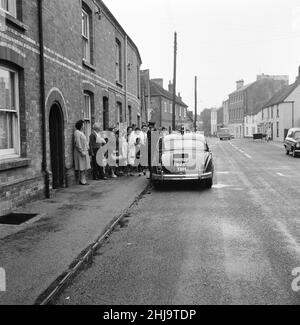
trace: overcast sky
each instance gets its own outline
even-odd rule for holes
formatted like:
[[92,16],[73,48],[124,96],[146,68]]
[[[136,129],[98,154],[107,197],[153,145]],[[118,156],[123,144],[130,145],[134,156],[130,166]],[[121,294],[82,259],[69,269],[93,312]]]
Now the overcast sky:
[[198,106],[201,110],[207,107],[221,106],[223,100],[227,99],[229,93],[235,90],[237,80],[244,79],[246,84],[256,80],[256,74],[282,74],[289,75],[292,84],[295,80],[300,62],[300,0],[167,0],[104,0],[105,3],[138,47],[143,61],[142,69],[150,69],[151,78],[164,78],[164,88],[173,77],[173,52],[174,32],[178,32],[178,48],[177,89],[190,109],[194,109],[194,76],[198,76]]

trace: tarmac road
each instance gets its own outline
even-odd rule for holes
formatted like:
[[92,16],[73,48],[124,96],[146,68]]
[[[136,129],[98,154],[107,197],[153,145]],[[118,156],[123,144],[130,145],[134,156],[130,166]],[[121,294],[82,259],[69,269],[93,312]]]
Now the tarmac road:
[[99,304],[103,305],[134,304],[146,305],[171,304],[300,304],[300,292],[292,291],[292,283],[295,278],[292,274],[293,269],[300,267],[300,160],[286,156],[283,147],[270,143],[241,140],[222,142],[209,139],[215,162],[215,172],[214,187],[210,190],[195,188],[188,186],[174,186],[159,190],[153,190],[141,200],[121,226],[113,233],[108,241],[98,252],[92,264],[80,273],[69,288],[62,293],[55,304]]

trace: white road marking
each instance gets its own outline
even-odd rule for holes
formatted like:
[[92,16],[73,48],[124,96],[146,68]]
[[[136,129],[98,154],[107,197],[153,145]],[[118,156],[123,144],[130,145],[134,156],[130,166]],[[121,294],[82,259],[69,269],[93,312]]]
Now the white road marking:
[[230,142],[230,145],[241,153],[246,157],[249,159],[252,159],[252,156],[251,156],[241,149],[237,147]]
[[300,247],[298,242],[297,241],[289,231],[286,226],[281,221],[277,220],[275,220],[275,223],[280,232],[285,238],[286,241],[290,247],[292,249],[296,252],[299,257],[300,255]]
[[278,172],[277,175],[283,177],[285,177],[285,175],[281,173]]
[[217,174],[229,174],[229,172],[227,171],[219,171],[221,172],[217,172]]
[[213,188],[217,189],[221,189],[226,188],[231,186],[229,185],[221,184],[217,184],[212,186],[214,187]]

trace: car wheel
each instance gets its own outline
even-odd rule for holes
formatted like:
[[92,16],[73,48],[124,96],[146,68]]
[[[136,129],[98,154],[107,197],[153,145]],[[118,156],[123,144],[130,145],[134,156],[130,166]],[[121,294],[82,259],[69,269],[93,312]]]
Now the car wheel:
[[297,157],[297,153],[295,151],[295,149],[294,149],[292,154],[295,159]]
[[153,181],[155,182],[152,182],[153,187],[156,189],[160,189],[161,187],[161,183],[157,181]]
[[205,182],[205,186],[207,189],[211,189],[213,185],[213,179],[207,179]]
[[286,155],[289,155],[290,153],[290,152],[286,147]]

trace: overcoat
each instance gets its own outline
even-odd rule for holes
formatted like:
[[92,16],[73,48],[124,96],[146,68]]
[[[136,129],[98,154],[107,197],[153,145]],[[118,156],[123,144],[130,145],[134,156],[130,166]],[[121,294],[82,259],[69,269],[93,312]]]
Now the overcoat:
[[74,160],[75,170],[78,171],[85,171],[91,168],[90,162],[89,151],[89,146],[88,142],[84,133],[78,130],[76,130],[74,134]]

